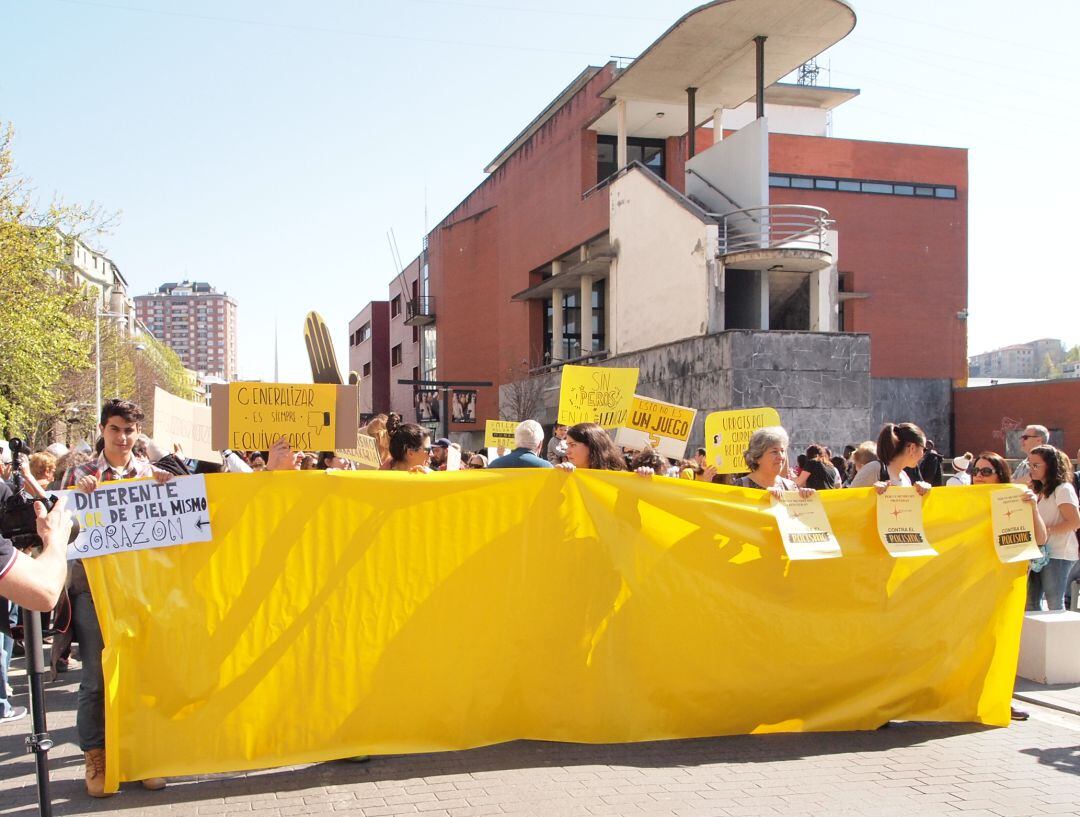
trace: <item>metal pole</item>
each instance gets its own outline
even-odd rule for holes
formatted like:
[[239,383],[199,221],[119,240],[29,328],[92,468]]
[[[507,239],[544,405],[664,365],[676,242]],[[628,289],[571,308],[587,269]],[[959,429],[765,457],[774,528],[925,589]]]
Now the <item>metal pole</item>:
[[442,413],[443,437],[449,438],[450,413],[449,408],[449,402],[450,388],[447,387],[442,389]]
[[48,751],[54,746],[47,729],[42,678],[45,674],[42,643],[41,614],[24,608],[23,617],[28,678],[30,691],[30,706],[32,718],[32,734],[25,739],[28,752],[35,754],[39,812],[42,817],[52,817],[48,759]]
[[688,100],[688,158],[694,158],[696,151],[696,87],[690,87],[686,89]]
[[765,61],[765,54],[764,47],[767,36],[759,35],[754,38],[756,49],[756,118],[764,118],[765,114],[764,85]]
[[95,309],[95,333],[96,395],[96,411],[94,423],[98,424],[102,409],[101,364],[100,320],[100,309]]

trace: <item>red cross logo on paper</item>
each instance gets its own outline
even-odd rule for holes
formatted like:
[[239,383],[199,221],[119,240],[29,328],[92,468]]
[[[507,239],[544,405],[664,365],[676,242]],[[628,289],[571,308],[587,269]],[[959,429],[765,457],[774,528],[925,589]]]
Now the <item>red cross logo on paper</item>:
[[1011,518],[1011,517],[1016,511],[1012,509],[1007,510],[1004,514],[1007,518]]
[[902,511],[898,508],[896,509],[895,509],[891,512],[890,513],[896,518],[902,515]]

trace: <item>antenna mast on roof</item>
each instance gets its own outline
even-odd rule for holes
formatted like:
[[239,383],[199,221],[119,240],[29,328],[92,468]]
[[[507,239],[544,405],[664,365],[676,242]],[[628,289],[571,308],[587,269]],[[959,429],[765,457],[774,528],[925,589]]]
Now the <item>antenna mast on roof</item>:
[[387,234],[389,244],[393,262],[396,268],[396,277],[400,279],[400,284],[406,304],[412,304],[412,295],[406,278],[404,274],[404,269],[397,246],[395,237],[392,228]]
[[819,74],[821,70],[817,63],[816,58],[814,58],[801,65],[798,70],[797,84],[803,86],[816,86]]

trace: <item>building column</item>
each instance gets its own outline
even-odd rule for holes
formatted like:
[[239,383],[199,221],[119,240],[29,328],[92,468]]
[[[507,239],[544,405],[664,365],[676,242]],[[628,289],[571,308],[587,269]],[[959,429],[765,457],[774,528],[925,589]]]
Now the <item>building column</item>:
[[759,330],[769,330],[769,272],[766,268],[755,273],[758,285],[759,313]]
[[564,360],[565,356],[564,327],[564,291],[560,288],[554,288],[552,292],[552,362]]
[[612,258],[609,264],[604,312],[605,316],[605,328],[606,348],[613,355],[617,353],[618,344],[617,339],[617,314],[616,309],[618,300],[617,295],[617,258]]
[[621,169],[625,167],[627,163],[628,152],[627,145],[627,118],[626,101],[623,99],[617,99],[615,104],[617,117],[617,169]]
[[714,143],[720,143],[723,139],[723,126],[722,122],[723,112],[723,108],[718,108],[713,110],[713,115],[712,119],[714,132]]
[[587,355],[593,351],[592,346],[592,295],[593,279],[591,275],[582,275],[580,283],[579,301],[580,305],[579,316],[581,343],[581,355]]
[[687,95],[688,127],[687,137],[688,139],[688,159],[694,158],[696,151],[696,87],[688,87],[686,90]]
[[754,38],[755,46],[755,70],[756,102],[756,119],[764,118],[765,114],[764,83],[765,57],[765,44],[767,37],[760,35]]

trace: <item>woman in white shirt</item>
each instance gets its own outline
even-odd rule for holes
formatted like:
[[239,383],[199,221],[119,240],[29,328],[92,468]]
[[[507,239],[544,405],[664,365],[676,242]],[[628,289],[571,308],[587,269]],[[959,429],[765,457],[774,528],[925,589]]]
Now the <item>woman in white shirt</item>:
[[[880,494],[890,486],[911,487],[913,483],[903,469],[917,466],[924,456],[927,442],[925,433],[914,423],[886,423],[882,428],[877,441],[877,460],[866,465],[857,473],[849,486],[853,488],[875,486]],[[929,483],[919,481],[913,485],[920,495],[925,495],[931,488]]]
[[1080,504],[1071,482],[1072,468],[1068,456],[1051,445],[1040,445],[1029,451],[1028,460],[1033,490],[1039,498],[1038,511],[1046,526],[1048,563],[1039,573],[1029,572],[1027,610],[1037,610],[1044,595],[1049,610],[1063,610],[1069,572],[1078,559],[1078,543],[1075,531],[1080,527]]

